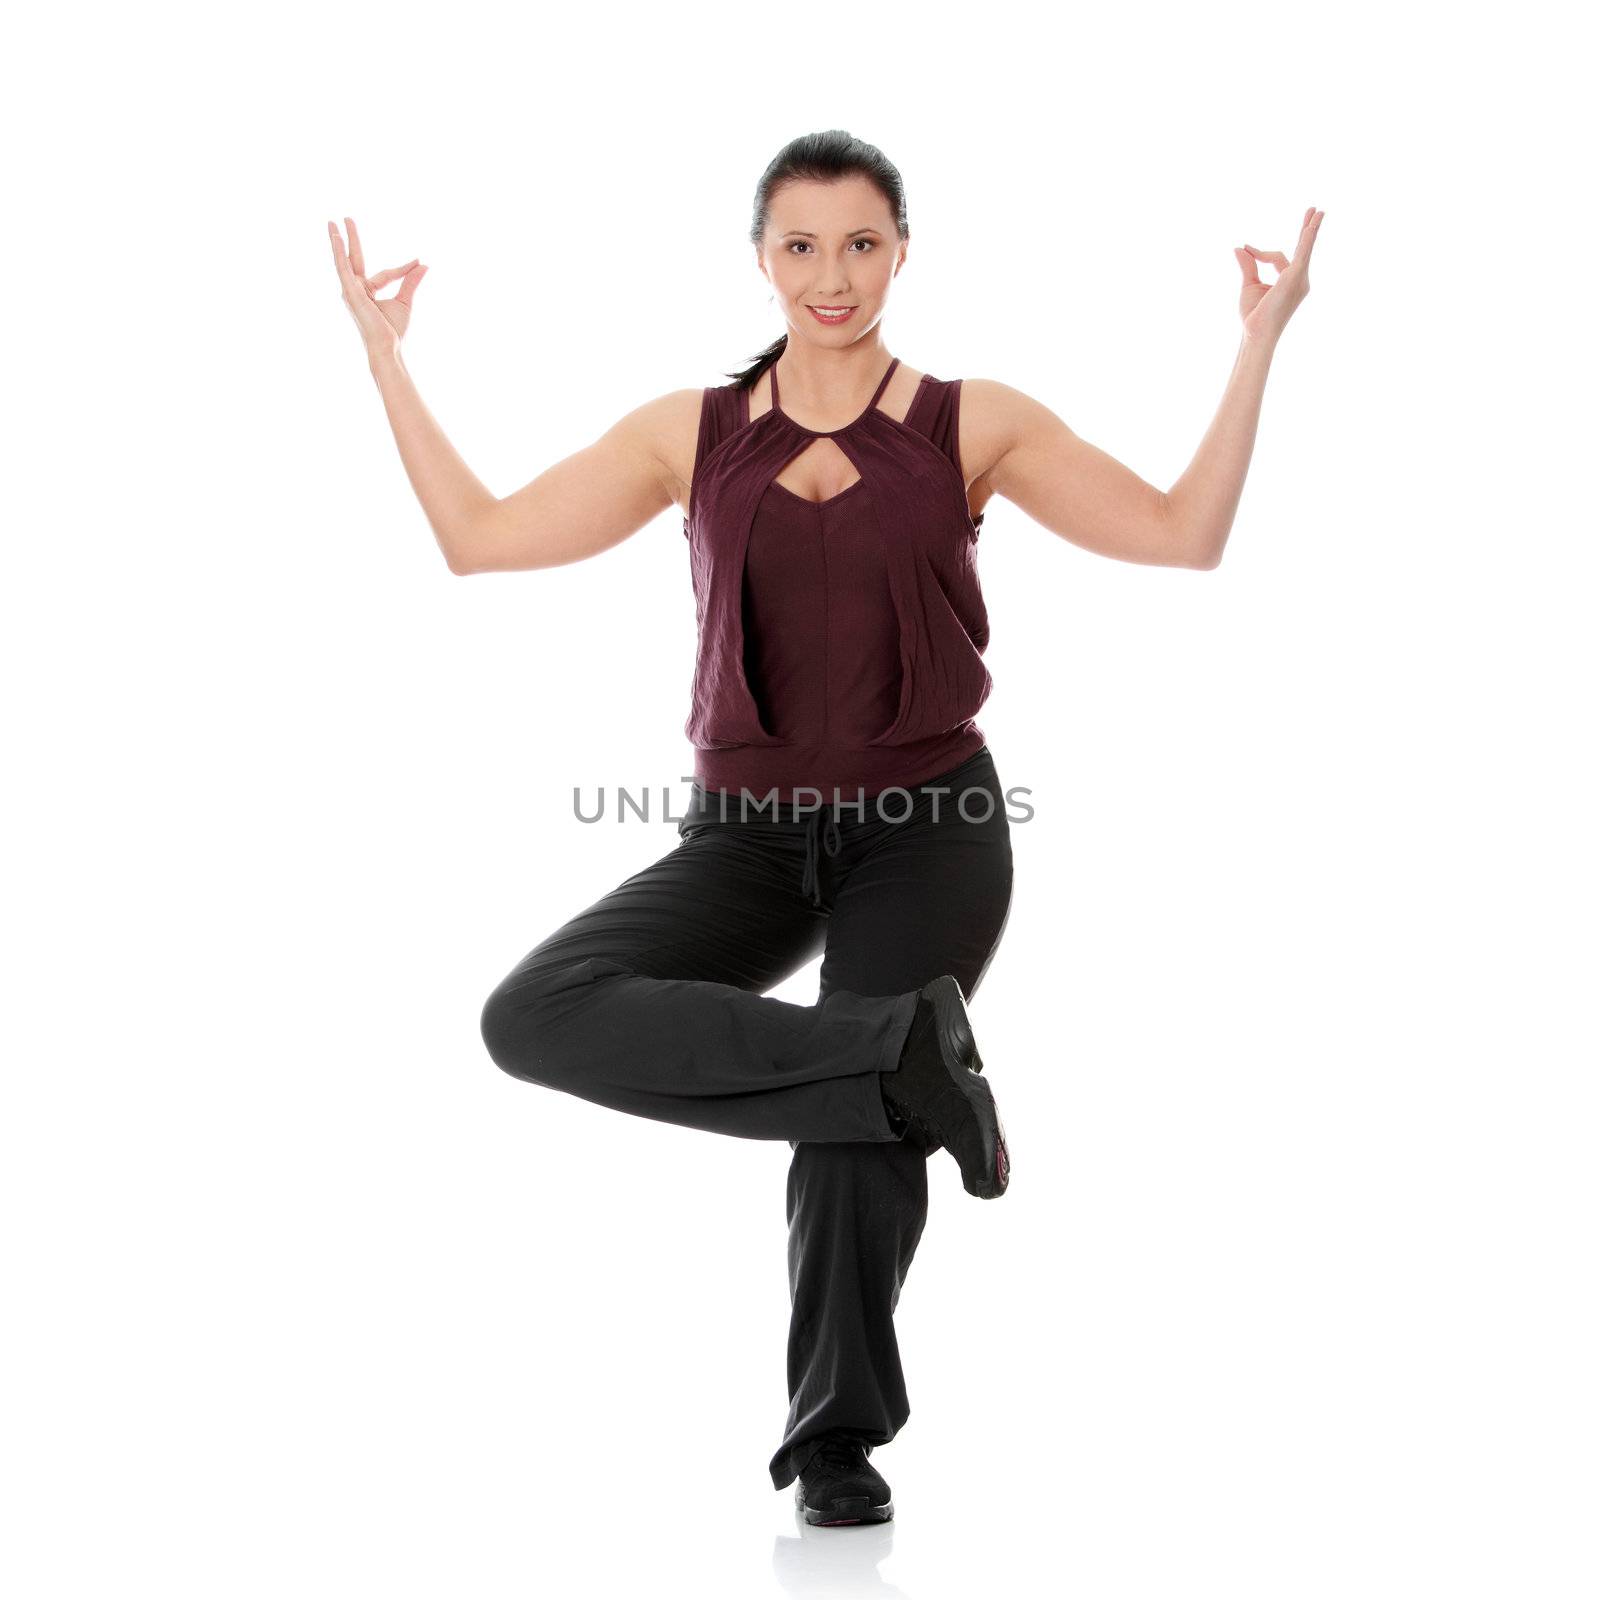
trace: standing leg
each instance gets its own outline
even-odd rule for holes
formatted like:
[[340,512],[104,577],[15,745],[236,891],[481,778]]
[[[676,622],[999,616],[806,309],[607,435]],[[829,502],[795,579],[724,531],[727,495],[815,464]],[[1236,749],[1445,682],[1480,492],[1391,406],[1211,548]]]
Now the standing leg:
[[[928,1153],[912,1140],[887,1142],[795,1142],[787,1183],[788,1259],[792,1307],[787,1360],[790,1404],[784,1437],[769,1465],[775,1489],[792,1483],[825,1431],[841,1429],[875,1446],[891,1440],[909,1417],[909,1404],[892,1317],[927,1218]],[[1004,932],[1012,896],[1012,854],[1002,792],[990,773],[968,780],[993,790],[996,810],[987,821],[964,823],[954,812],[955,793],[941,796],[938,824],[925,822],[922,798],[906,822],[875,831],[860,860],[848,865],[845,851],[824,963],[821,991],[889,995],[915,990],[942,973],[953,973],[969,1001],[975,994]],[[966,803],[971,817],[983,812],[981,797]]]
[[837,985],[815,1006],[802,1006],[762,995],[814,956],[824,936],[821,915],[796,893],[798,837],[757,825],[699,830],[542,941],[496,988],[482,1008],[482,1034],[492,1059],[508,1073],[634,1115],[745,1138],[894,1142],[877,1075],[895,1065],[915,1008],[915,993],[862,995]]

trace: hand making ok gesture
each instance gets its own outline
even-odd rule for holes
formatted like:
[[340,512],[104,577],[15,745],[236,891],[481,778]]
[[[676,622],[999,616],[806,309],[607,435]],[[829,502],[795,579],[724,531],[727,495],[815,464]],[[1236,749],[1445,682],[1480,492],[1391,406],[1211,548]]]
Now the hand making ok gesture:
[[[399,343],[408,326],[412,297],[427,268],[415,259],[400,267],[383,270],[370,279],[366,277],[360,240],[352,217],[345,218],[350,245],[348,258],[337,227],[331,220],[328,225],[336,268],[340,276],[345,303],[354,317],[370,355],[390,350]],[[378,300],[375,291],[398,278],[402,279],[400,290],[388,299]]]
[[[1293,312],[1309,291],[1309,264],[1318,229],[1324,213],[1313,207],[1306,210],[1293,261],[1287,260],[1282,252],[1264,252],[1247,245],[1234,251],[1244,276],[1240,299],[1240,312],[1247,338],[1275,341]],[[1256,261],[1263,261],[1277,268],[1276,280],[1269,285],[1261,283],[1256,270]]]

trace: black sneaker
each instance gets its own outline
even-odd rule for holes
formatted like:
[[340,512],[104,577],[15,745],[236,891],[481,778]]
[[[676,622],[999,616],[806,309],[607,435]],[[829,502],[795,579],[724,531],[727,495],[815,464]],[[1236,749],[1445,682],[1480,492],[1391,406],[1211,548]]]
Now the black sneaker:
[[978,1198],[997,1198],[1008,1188],[1010,1164],[1003,1125],[990,1086],[982,1076],[982,1063],[959,984],[952,974],[943,974],[922,988],[897,1070],[880,1074],[883,1098],[891,1114],[891,1124],[930,1149],[947,1148],[960,1166],[964,1188]]
[[826,1434],[808,1463],[801,1468],[796,1486],[796,1502],[808,1525],[829,1526],[886,1522],[894,1516],[889,1484],[867,1461],[867,1447],[861,1440],[838,1433]]

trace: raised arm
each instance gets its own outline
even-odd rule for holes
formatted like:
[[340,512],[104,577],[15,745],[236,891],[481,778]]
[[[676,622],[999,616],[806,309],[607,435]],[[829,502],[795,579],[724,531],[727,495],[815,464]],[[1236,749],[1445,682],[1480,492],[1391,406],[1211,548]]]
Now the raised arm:
[[[661,396],[628,413],[590,445],[552,465],[524,487],[502,500],[489,491],[460,457],[421,398],[401,356],[401,342],[409,319],[411,298],[426,269],[415,262],[366,278],[354,222],[346,217],[351,246],[347,257],[336,227],[330,222],[330,236],[346,302],[360,329],[404,467],[450,570],[458,575],[559,566],[582,560],[622,542],[678,500],[691,470],[702,391],[687,389]],[[373,291],[398,278],[403,281],[397,295],[380,301]]]
[[[1186,471],[1164,492],[1100,449],[1079,438],[1052,409],[1008,386],[988,380],[966,380],[962,390],[963,458],[989,490],[1008,499],[1049,530],[1095,553],[1139,563],[1209,569],[1218,566],[1237,510],[1256,435],[1265,383],[1276,343],[1290,315],[1309,290],[1308,263],[1323,212],[1308,207],[1294,260],[1246,246],[1234,252],[1244,275],[1240,304],[1244,335],[1218,411]],[[1254,263],[1260,259],[1275,265],[1279,273],[1271,286],[1260,283]]]
[[702,390],[685,388],[653,399],[621,418],[593,443],[550,466],[521,489],[482,508],[466,526],[450,568],[457,573],[522,570],[563,565],[591,557],[629,538],[679,499],[675,486],[689,477],[689,465],[675,459],[694,447]]

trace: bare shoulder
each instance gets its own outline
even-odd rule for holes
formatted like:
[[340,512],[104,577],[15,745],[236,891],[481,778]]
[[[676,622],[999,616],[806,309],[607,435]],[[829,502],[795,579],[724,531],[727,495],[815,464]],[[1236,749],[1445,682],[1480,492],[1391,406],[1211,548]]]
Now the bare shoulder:
[[1012,452],[1036,440],[1050,439],[1058,443],[1073,436],[1063,419],[1042,402],[1010,385],[993,379],[973,378],[963,380],[959,432],[964,469],[969,473],[969,481],[988,480],[996,467]]
[[681,507],[686,504],[689,483],[693,469],[704,389],[684,388],[664,393],[636,407],[618,420],[607,433],[612,443],[626,448],[648,463],[666,495]]
[[1040,429],[1065,427],[1064,421],[1040,401],[1010,385],[993,379],[973,378],[963,380],[960,425],[963,452],[977,477],[987,473],[1012,448]]

